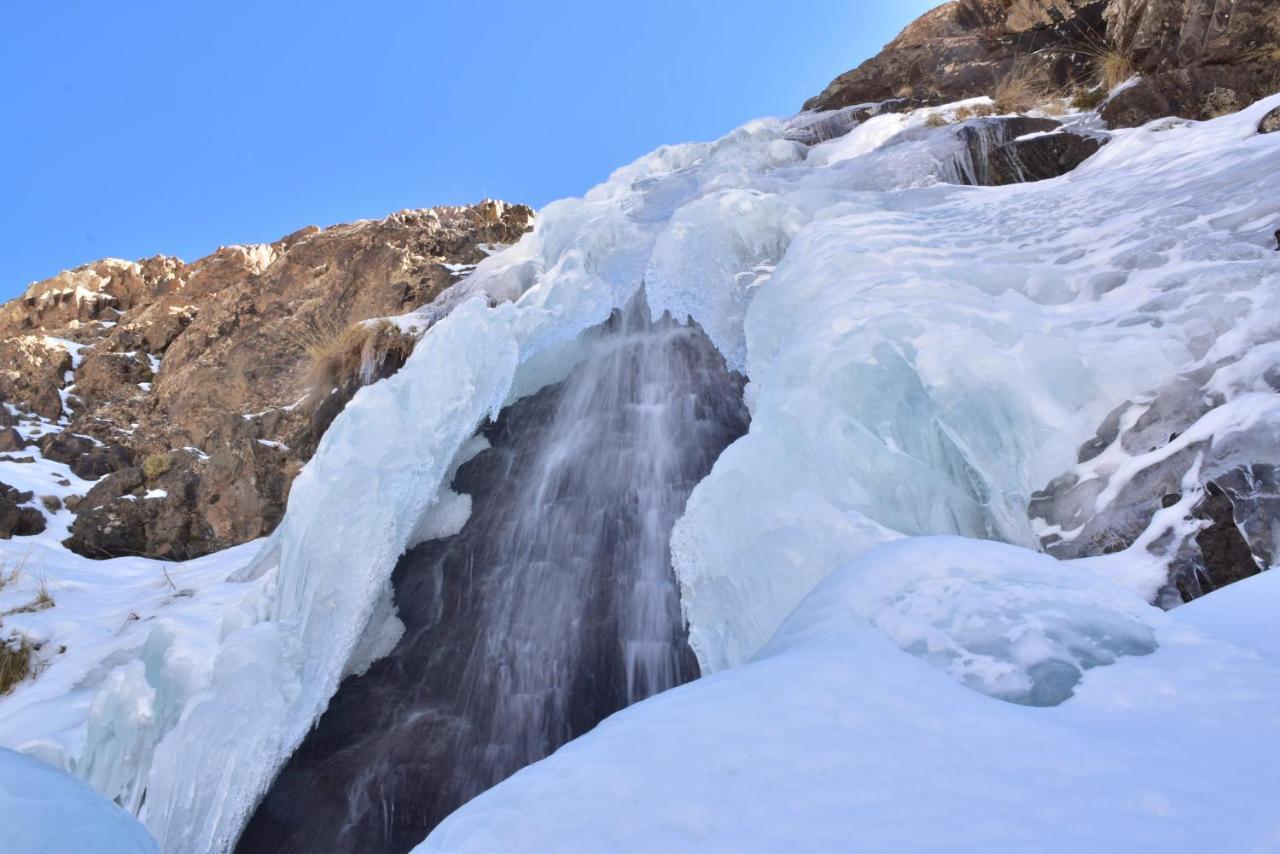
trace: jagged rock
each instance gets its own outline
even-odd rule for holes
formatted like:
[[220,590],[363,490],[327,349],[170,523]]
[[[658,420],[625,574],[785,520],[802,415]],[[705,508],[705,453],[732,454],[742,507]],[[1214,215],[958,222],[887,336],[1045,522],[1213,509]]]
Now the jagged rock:
[[1267,93],[1251,67],[1235,66],[1196,66],[1155,73],[1142,78],[1110,99],[1102,108],[1101,115],[1111,127],[1119,128],[1139,126],[1157,118],[1173,116],[1196,120],[1206,120],[1237,111]]
[[807,110],[827,110],[894,97],[909,97],[952,101],[991,93],[999,80],[1008,74],[1017,62],[1032,63],[1046,80],[1061,86],[1083,73],[1083,56],[1068,50],[1059,55],[1041,50],[1046,47],[1066,44],[1080,28],[1096,31],[1102,27],[1103,0],[1080,2],[1073,0],[962,0],[941,5],[915,20],[873,59],[835,79],[820,95],[804,103]]
[[37,509],[18,506],[32,500],[33,496],[31,492],[21,492],[6,484],[0,483],[0,539],[10,539],[15,536],[31,536],[43,532],[46,524],[44,515]]
[[25,447],[26,443],[22,435],[13,427],[0,428],[0,452],[22,451]]
[[78,477],[87,480],[94,480],[133,464],[133,453],[129,448],[114,444],[100,444],[89,437],[68,431],[43,435],[37,442],[43,456],[48,459],[67,464]]
[[0,397],[25,410],[31,411],[44,418],[55,420],[63,414],[63,404],[59,391],[65,386],[67,373],[71,371],[73,362],[70,354],[65,348],[49,343],[40,335],[18,334],[8,338],[0,338]]
[[969,121],[956,132],[967,148],[959,174],[963,183],[987,186],[996,186],[1042,180],[1060,176],[1076,168],[1102,146],[1103,139],[1062,130],[1059,122],[1048,119],[1021,117],[997,117]]
[[1215,481],[1208,481],[1204,496],[1191,512],[1192,517],[1206,523],[1194,536],[1193,543],[1186,543],[1172,564],[1171,583],[1177,590],[1183,602],[1187,602],[1227,585],[1259,573],[1263,568],[1252,552],[1248,541],[1237,525],[1236,508],[1232,499]]
[[[34,285],[22,297],[0,308],[0,366],[16,362],[7,353],[24,348],[40,357],[42,368],[16,371],[21,382],[0,378],[0,396],[51,420],[70,415],[66,429],[39,439],[46,456],[67,463],[77,475],[91,480],[115,471],[73,507],[78,516],[70,541],[85,555],[148,554],[179,558],[199,555],[268,534],[282,515],[290,484],[330,423],[360,386],[396,372],[412,349],[414,338],[359,321],[404,313],[425,304],[459,279],[458,266],[479,263],[487,245],[513,243],[532,225],[531,208],[487,201],[476,205],[401,212],[381,220],[301,229],[272,244],[227,247],[190,264],[160,255],[137,263],[111,260],[93,263]],[[173,470],[135,495],[124,472],[162,453],[173,456]],[[85,344],[73,377],[69,350],[46,341],[45,336]],[[168,492],[167,498],[141,498],[152,488]]]
[[95,441],[91,438],[68,431],[46,434],[40,437],[37,443],[43,456],[50,460],[70,465],[81,456],[94,449],[96,445]]
[[1114,41],[1124,47],[1140,70],[1150,72],[1195,65],[1217,66],[1237,64],[1251,52],[1266,45],[1274,45],[1280,34],[1280,22],[1273,0],[1152,0],[1139,3],[1114,1],[1107,4],[1104,14],[1108,33]]
[[1141,4],[1116,0],[958,0],[930,11],[911,24],[877,56],[833,81],[821,94],[804,104],[807,110],[828,110],[895,97],[957,99],[993,93],[996,83],[1017,66],[1048,90],[1088,83],[1093,74],[1090,56],[1102,44],[1114,44],[1144,78],[1107,104],[1103,114],[1114,127],[1134,126],[1165,115],[1204,120],[1242,107],[1274,91],[1275,52],[1280,44],[1280,19],[1271,0],[1153,0]]
[[99,352],[96,348],[87,353],[76,374],[75,392],[86,407],[95,408],[103,404],[139,395],[144,392],[140,385],[154,381],[154,375],[146,359],[133,352]]
[[[1280,107],[1272,110],[1264,116],[1259,125],[1259,133],[1264,134],[1274,133],[1280,130]],[[1277,232],[1277,239],[1279,245],[1280,243],[1280,232]]]
[[95,447],[74,459],[70,465],[72,472],[84,480],[95,480],[132,465],[134,456],[130,449],[117,445]]

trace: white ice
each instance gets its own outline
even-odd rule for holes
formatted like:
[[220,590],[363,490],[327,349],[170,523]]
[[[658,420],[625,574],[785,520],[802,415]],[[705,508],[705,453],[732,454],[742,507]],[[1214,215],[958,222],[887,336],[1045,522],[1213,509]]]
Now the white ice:
[[[175,596],[148,561],[116,564],[135,581],[104,594],[113,603],[150,591],[137,621],[104,607],[91,613],[97,641],[80,638],[46,674],[0,702],[0,743],[45,754],[137,810],[167,852],[226,850],[278,768],[322,712],[344,673],[359,671],[397,631],[386,604],[391,569],[407,544],[456,529],[468,506],[447,488],[480,423],[510,401],[563,377],[582,354],[579,337],[645,285],[652,308],[697,320],[733,366],[747,372],[752,431],[727,451],[692,497],[672,543],[694,650],[706,673],[751,661],[797,605],[827,576],[882,542],[948,533],[1033,546],[1038,538],[1024,511],[1029,494],[1075,462],[1075,450],[1110,410],[1203,366],[1276,352],[1280,257],[1270,251],[1272,225],[1280,216],[1280,144],[1253,131],[1275,99],[1210,124],[1164,123],[1119,133],[1102,152],[1065,179],[1003,188],[956,187],[962,148],[951,128],[928,127],[928,113],[871,120],[845,136],[810,148],[788,137],[794,120],[756,120],[716,142],[664,147],[617,172],[583,198],[550,204],[521,243],[488,258],[417,320],[427,331],[400,374],[361,391],[333,425],[295,485],[282,526],[251,561],[246,551],[184,566],[194,596]],[[1085,670],[1148,644],[1142,630],[1101,657],[1071,649],[1058,636],[1093,642],[1116,627],[1133,628],[1130,593],[1102,603],[1091,586],[1080,605],[1105,616],[1087,625],[1053,615],[1054,598],[1022,600],[1046,619],[1026,650],[990,649],[984,633],[949,632],[936,655],[928,629],[939,619],[982,619],[1013,628],[1021,610],[933,615],[895,638],[909,650],[923,637],[926,664],[866,627],[833,642],[844,671],[824,652],[770,655],[736,672],[670,695],[685,698],[766,669],[774,705],[792,689],[837,712],[850,695],[814,676],[858,681],[854,653],[884,661],[884,680],[859,703],[913,712],[909,697],[954,705],[955,718],[979,733],[939,759],[952,770],[989,742],[988,710],[1014,730],[1023,750],[991,772],[1015,803],[1031,753],[1044,725],[1089,704],[1092,687],[1147,666],[1146,690],[1227,676],[1201,670],[1154,621],[1160,651]],[[1116,781],[1155,760],[1156,722],[1212,730],[1194,694],[1161,717],[1128,717],[1137,746]],[[1056,708],[1028,710],[960,687],[940,670],[994,695],[1038,703],[1036,666],[1046,661],[1084,675],[1076,694]],[[1146,598],[1159,583],[1160,564],[1132,554],[1087,564]],[[1122,742],[1094,720],[1080,729],[1103,739],[1074,782],[1107,776],[1102,749]],[[48,564],[76,584],[77,572],[106,590],[108,570],[48,553]],[[921,753],[903,753],[902,781],[921,777]],[[1225,395],[1276,394],[1224,377]],[[1172,774],[1192,770],[1172,751],[1153,768]],[[921,687],[895,707],[892,688],[918,678]],[[897,618],[909,625],[923,603],[906,603]],[[821,778],[821,762],[787,785]],[[118,639],[109,635],[107,616],[125,620]],[[1223,751],[1239,749],[1233,733],[1218,734]],[[1146,708],[1156,700],[1137,692],[1125,700]],[[734,810],[756,811],[746,789]],[[1234,753],[1224,767],[1252,773]],[[747,768],[718,754],[721,771]],[[79,629],[50,626],[51,641]],[[1163,810],[1159,785],[1147,806]],[[1027,585],[1018,575],[991,584]]]

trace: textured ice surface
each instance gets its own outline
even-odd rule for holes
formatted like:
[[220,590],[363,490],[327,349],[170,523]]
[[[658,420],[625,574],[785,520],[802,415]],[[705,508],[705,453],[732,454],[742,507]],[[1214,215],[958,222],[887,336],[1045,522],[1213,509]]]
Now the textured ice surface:
[[100,795],[84,782],[28,756],[0,748],[0,846],[6,851],[24,854],[159,854],[155,842],[136,819]]
[[[693,495],[672,543],[692,645],[705,672],[749,661],[821,579],[877,544],[917,535],[954,534],[1034,546],[1047,532],[1026,516],[1030,494],[1077,463],[1076,450],[1119,405],[1147,400],[1210,367],[1253,360],[1213,386],[1219,410],[1261,418],[1277,394],[1246,374],[1275,372],[1280,256],[1271,251],[1280,207],[1280,145],[1254,132],[1260,115],[1280,102],[1276,98],[1210,123],[1165,123],[1119,132],[1104,150],[1065,178],[999,189],[954,186],[963,147],[952,128],[928,128],[928,112],[878,117],[814,147],[793,139],[794,121],[757,120],[715,142],[664,147],[622,169],[583,198],[550,204],[522,242],[489,258],[418,319],[432,326],[401,373],[361,392],[336,421],[294,489],[282,527],[238,581],[201,587],[185,628],[182,607],[150,606],[154,641],[123,614],[125,642],[100,636],[113,655],[79,664],[85,681],[36,682],[0,703],[0,729],[9,745],[51,730],[30,700],[43,690],[61,724],[50,750],[133,805],[167,851],[225,850],[276,771],[324,709],[343,673],[362,668],[395,631],[384,609],[390,572],[406,545],[459,526],[464,509],[446,481],[483,421],[506,403],[563,378],[584,354],[580,338],[647,283],[652,310],[694,318],[731,363],[748,373],[752,431],[728,449]],[[1036,728],[1081,705],[1095,681],[1154,660],[1193,668],[1168,679],[1218,679],[1160,641],[1159,653],[1088,671],[1077,695],[1042,719],[1003,702],[995,719],[1031,733],[1019,743],[1028,756],[1052,733]],[[1010,696],[1037,690],[1033,667],[979,635],[949,631],[953,650],[933,662],[965,679],[964,658],[976,652],[1022,668]],[[1150,597],[1164,581],[1165,563],[1138,547],[1088,564]],[[986,711],[995,701],[934,677],[930,699]],[[1145,759],[1158,727],[1133,717]],[[1047,659],[1080,670],[1090,657],[1068,649]],[[1201,743],[1238,751],[1234,733],[1205,733]],[[880,633],[859,632],[856,653],[869,643],[902,654]],[[1119,489],[1128,471],[1118,457],[1105,489]],[[1168,756],[1151,766],[1163,772],[1189,772]],[[1180,732],[1185,722],[1172,711],[1156,722]],[[984,666],[977,687],[1002,692]],[[980,616],[1017,629],[1016,614]],[[957,725],[991,733],[977,714]],[[121,563],[124,572],[155,572],[146,563]],[[741,672],[779,667],[776,655]],[[920,674],[942,675],[908,655]],[[1203,813],[1191,804],[1176,825]],[[1078,632],[1082,622],[1044,622]],[[1263,786],[1240,795],[1243,809]]]
[[[1267,851],[1275,849],[1280,723],[1273,712],[1280,697],[1275,610],[1280,604],[1280,575],[1267,573],[1221,592],[1240,596],[1218,608],[1217,593],[1166,616],[1077,562],[1062,563],[1014,546],[954,538],[914,538],[874,550],[827,579],[805,600],[756,659],[648,700],[609,718],[596,729],[463,806],[435,830],[417,852],[888,851],[896,852]],[[880,625],[867,624],[868,603],[897,610],[867,587],[890,593],[899,574],[920,583],[965,578],[989,581],[988,600],[1019,607],[1029,587],[1072,604],[1066,623],[1079,629],[1110,625],[1118,613],[1158,638],[1157,651],[1086,671],[1073,697],[1056,707],[1032,709],[983,697],[899,648]]]

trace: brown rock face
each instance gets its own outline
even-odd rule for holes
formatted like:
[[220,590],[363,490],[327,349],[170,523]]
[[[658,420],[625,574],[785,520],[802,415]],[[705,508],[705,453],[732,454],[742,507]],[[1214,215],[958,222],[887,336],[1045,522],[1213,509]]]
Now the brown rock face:
[[832,82],[821,94],[805,103],[805,110],[826,110],[898,97],[948,101],[990,94],[999,80],[1010,72],[1019,60],[1034,61],[1042,74],[1061,85],[1083,72],[1083,62],[1076,51],[1048,52],[1044,48],[1069,42],[1078,27],[1092,33],[1102,26],[1103,0],[1084,2],[1080,0],[954,0],[926,13],[910,25],[875,57]]
[[0,310],[0,398],[63,427],[40,437],[41,452],[97,484],[78,502],[69,547],[92,558],[136,553],[185,560],[261,536],[279,523],[292,479],[314,450],[321,434],[359,386],[398,371],[414,343],[389,324],[359,325],[366,320],[406,313],[430,301],[486,255],[486,246],[512,243],[530,228],[534,212],[525,206],[486,201],[476,205],[401,212],[382,220],[300,230],[272,244],[227,247],[190,264],[162,256],[138,262],[100,261],[34,285]]
[[1200,120],[1237,110],[1274,91],[1280,59],[1280,10],[1272,0],[1017,0],[956,0],[925,14],[907,28],[877,56],[833,81],[820,95],[805,103],[806,110],[827,110],[894,97],[952,100],[990,94],[998,81],[1020,64],[1046,89],[1089,84],[1093,73],[1090,55],[1109,44],[1124,55],[1142,77],[1142,83],[1119,94],[1102,112],[1113,127],[1131,126],[1169,115]]

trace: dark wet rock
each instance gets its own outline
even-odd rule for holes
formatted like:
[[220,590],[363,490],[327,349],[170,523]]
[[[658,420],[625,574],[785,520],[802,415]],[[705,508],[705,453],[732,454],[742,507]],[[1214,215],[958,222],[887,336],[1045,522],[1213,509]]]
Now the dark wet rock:
[[907,112],[927,105],[927,101],[907,98],[896,98],[870,104],[861,104],[843,108],[799,117],[785,134],[785,138],[811,146],[844,136],[861,124],[876,115]]
[[[1280,131],[1280,107],[1276,107],[1264,116],[1259,125],[1259,133],[1264,134],[1274,133]],[[1280,245],[1280,232],[1277,232],[1277,241]]]
[[1176,588],[1183,602],[1187,602],[1227,585],[1258,574],[1263,568],[1237,523],[1236,506],[1230,495],[1216,482],[1211,481],[1206,484],[1204,497],[1193,508],[1191,517],[1205,523],[1190,542],[1186,543],[1172,563],[1170,583]]
[[24,449],[26,445],[25,439],[15,428],[11,427],[0,428],[0,452],[9,452],[20,451]]
[[958,176],[961,183],[985,186],[997,186],[1043,180],[1060,176],[1075,169],[1102,146],[1104,139],[1062,130],[1060,122],[1050,119],[1017,116],[976,119],[965,123],[956,133],[966,146],[958,166]]
[[38,509],[20,506],[32,500],[33,494],[29,492],[21,492],[6,484],[0,483],[0,539],[10,539],[16,536],[31,536],[43,532],[46,525],[45,517]]
[[1119,438],[1121,421],[1122,417],[1133,404],[1127,401],[1108,414],[1100,426],[1094,438],[1081,445],[1078,451],[1077,463],[1084,463],[1096,458]]
[[1099,150],[1105,142],[1105,138],[1068,131],[1059,131],[1009,143],[1004,146],[1002,152],[1005,183],[1033,182],[1058,177],[1074,170]]

